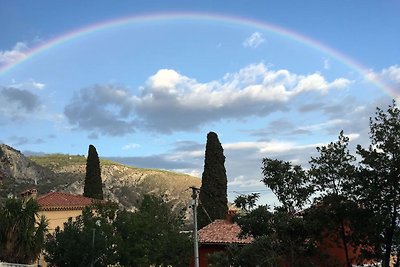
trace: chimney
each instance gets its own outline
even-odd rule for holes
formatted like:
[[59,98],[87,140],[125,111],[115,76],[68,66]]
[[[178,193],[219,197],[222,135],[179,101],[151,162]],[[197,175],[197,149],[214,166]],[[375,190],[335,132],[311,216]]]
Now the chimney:
[[37,189],[31,188],[33,189],[29,189],[24,191],[19,195],[26,201],[27,201],[31,199],[37,199]]
[[230,209],[227,211],[226,218],[227,221],[232,223],[233,222],[233,218],[236,214],[236,210]]

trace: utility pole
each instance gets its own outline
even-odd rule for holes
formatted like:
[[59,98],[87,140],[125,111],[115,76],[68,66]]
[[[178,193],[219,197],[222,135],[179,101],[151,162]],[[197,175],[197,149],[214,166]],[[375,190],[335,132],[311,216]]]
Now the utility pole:
[[[92,230],[92,247],[91,260],[90,267],[94,267],[94,263],[95,264],[97,260],[96,261],[94,257],[95,251],[95,236],[96,228],[94,227]],[[100,219],[95,222],[95,226],[98,226],[100,227],[101,223]]]
[[194,224],[193,231],[194,253],[194,265],[195,267],[199,267],[199,259],[198,242],[197,223],[197,200],[198,192],[201,190],[193,186],[189,188],[193,189],[192,190],[192,206],[191,204],[193,211],[193,220]]
[[94,265],[94,253],[95,237],[95,230],[97,229],[93,228],[92,231],[92,247],[91,260],[90,267],[93,267]]

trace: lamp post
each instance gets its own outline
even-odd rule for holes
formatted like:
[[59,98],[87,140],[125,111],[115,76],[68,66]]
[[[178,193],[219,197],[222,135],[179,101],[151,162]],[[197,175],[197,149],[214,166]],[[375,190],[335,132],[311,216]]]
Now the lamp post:
[[90,267],[93,267],[94,265],[94,253],[95,237],[95,230],[97,229],[93,228],[92,231],[92,249],[91,258],[91,262]]
[[192,199],[193,199],[192,203],[193,215],[194,227],[193,231],[194,253],[194,265],[195,267],[199,267],[199,258],[198,243],[197,224],[197,198],[199,189],[195,187],[190,187],[192,190]]
[[[93,228],[92,231],[92,247],[91,260],[90,267],[93,267],[95,263],[94,254],[95,248],[94,250],[95,246],[95,236],[96,228]],[[96,225],[100,227],[101,223],[100,220],[98,220],[95,222],[95,226]]]

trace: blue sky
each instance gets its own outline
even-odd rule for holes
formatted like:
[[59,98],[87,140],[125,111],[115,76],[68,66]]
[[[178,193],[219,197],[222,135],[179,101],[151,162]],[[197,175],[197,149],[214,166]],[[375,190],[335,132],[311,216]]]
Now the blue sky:
[[368,121],[377,106],[384,108],[400,95],[400,30],[399,1],[224,1],[31,1],[2,0],[0,6],[0,141],[27,153],[53,153],[86,154],[89,144],[95,145],[100,156],[139,167],[165,169],[200,176],[203,170],[206,135],[210,131],[217,132],[225,151],[230,201],[239,193],[261,192],[263,200],[272,203],[274,198],[261,182],[261,159],[267,157],[289,160],[307,167],[308,160],[316,153],[315,147],[334,141],[342,129],[350,138],[352,147],[357,144],[368,145]]

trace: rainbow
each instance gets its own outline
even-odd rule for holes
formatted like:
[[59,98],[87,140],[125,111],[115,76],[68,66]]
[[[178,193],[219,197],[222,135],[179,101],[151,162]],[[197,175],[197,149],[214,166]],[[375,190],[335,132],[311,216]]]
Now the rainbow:
[[[222,23],[248,27],[258,28],[269,31],[279,36],[293,40],[311,48],[331,56],[359,73],[364,77],[368,74],[369,70],[365,67],[351,58],[340,52],[318,41],[285,28],[272,24],[261,21],[235,16],[207,13],[159,13],[136,15],[109,20],[93,24],[62,34],[39,45],[24,53],[24,56],[13,62],[0,67],[0,75],[4,74],[25,62],[47,50],[55,48],[60,45],[67,42],[81,37],[108,29],[116,28],[121,26],[138,23],[154,23],[166,21],[177,21],[182,20],[199,21],[209,21],[215,23]],[[391,96],[396,96],[395,90],[388,85],[377,79],[371,81]]]

